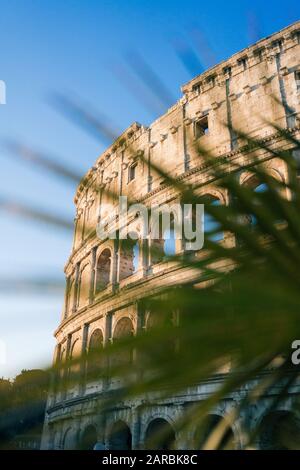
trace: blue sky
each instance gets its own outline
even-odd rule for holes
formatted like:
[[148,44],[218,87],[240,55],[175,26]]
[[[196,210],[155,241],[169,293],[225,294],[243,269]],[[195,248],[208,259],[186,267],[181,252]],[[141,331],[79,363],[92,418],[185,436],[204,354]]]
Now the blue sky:
[[[56,92],[77,96],[107,118],[118,129],[122,130],[136,120],[147,125],[158,116],[150,110],[125,85],[129,73],[137,90],[141,85],[125,59],[137,51],[161,79],[174,99],[180,98],[180,86],[202,70],[190,56],[188,71],[177,55],[174,45],[184,41],[197,53],[204,68],[222,60],[258,39],[278,30],[299,19],[299,2],[273,0],[271,4],[259,1],[218,1],[211,2],[166,0],[63,0],[0,0],[0,79],[5,81],[7,89],[7,105],[0,105],[0,133],[1,183],[0,194],[73,219],[73,205],[74,185],[45,174],[13,158],[4,145],[5,138],[15,139],[47,154],[84,174],[105,147],[105,143],[89,134],[69,120],[54,107],[52,97]],[[22,369],[46,364],[51,360],[54,343],[53,332],[59,321],[64,293],[50,294],[46,292],[32,293],[12,289],[8,292],[0,291],[0,312],[1,318],[0,341],[6,345],[7,357],[6,365],[0,364],[0,376],[12,376]],[[0,280],[16,277],[41,279],[47,277],[63,279],[63,267],[71,248],[72,236],[62,231],[18,220],[0,210],[1,223],[0,240]],[[197,40],[200,35],[207,48],[199,47]]]

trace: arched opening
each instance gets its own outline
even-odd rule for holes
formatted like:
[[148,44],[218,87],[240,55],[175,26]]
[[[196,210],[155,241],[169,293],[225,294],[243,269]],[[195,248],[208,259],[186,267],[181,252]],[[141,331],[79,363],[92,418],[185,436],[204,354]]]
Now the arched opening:
[[170,450],[175,449],[176,439],[175,432],[172,426],[165,419],[157,418],[150,422],[146,431],[145,438],[145,443],[144,447],[148,450]]
[[125,240],[122,240],[120,254],[120,275],[119,273],[120,280],[125,279],[138,271],[140,263],[140,246],[138,236],[136,233],[130,232],[129,236],[133,237]]
[[197,430],[195,434],[195,448],[200,450],[204,448],[207,450],[212,450],[216,449],[223,450],[230,450],[235,449],[235,443],[234,434],[230,426],[222,416],[211,414],[210,413],[203,421],[201,425]]
[[[113,336],[113,342],[115,343],[131,336],[133,336],[133,324],[129,317],[122,317],[117,323],[114,329]],[[123,349],[121,353],[115,353],[113,357],[113,365],[129,364],[132,360],[132,350],[129,346],[126,351]]]
[[131,450],[132,446],[132,438],[130,430],[127,424],[120,420],[115,422],[112,427],[109,433],[108,440],[108,444],[109,450]]
[[[217,219],[206,211],[207,205],[212,206],[221,206],[221,201],[217,198],[211,195],[208,196],[206,196],[207,201],[204,207],[204,240],[209,240],[215,242],[221,241],[224,237],[224,233],[221,229],[220,224]],[[196,224],[200,223],[198,220]]]
[[99,292],[104,289],[108,285],[110,281],[111,265],[111,253],[110,249],[106,248],[101,253],[98,258],[96,270],[96,292]]
[[291,411],[274,411],[274,412],[267,414],[263,419],[260,425],[260,436],[259,440],[260,448],[264,450],[300,450],[300,423],[296,416]]
[[[261,179],[258,174],[253,174],[246,179],[243,183],[243,186],[249,189],[254,193],[251,201],[256,207],[263,206],[265,202],[269,202],[267,201],[268,196],[271,196],[270,190],[268,184],[264,183]],[[244,218],[246,224],[249,224],[250,228],[254,229],[258,225],[258,221],[257,217],[255,213],[247,213]],[[273,171],[271,169],[271,174],[268,176],[272,178],[274,184],[278,184],[278,192],[282,193],[283,196],[285,192],[280,185],[280,183],[282,180],[279,174],[276,177],[276,171],[273,175]],[[268,211],[271,209],[275,216],[275,222],[282,222],[281,215],[278,211],[279,208],[278,205],[272,205],[272,206],[268,203]]]
[[103,360],[102,356],[103,342],[103,334],[100,328],[94,330],[90,338],[88,349],[87,366],[87,379],[96,379],[97,373],[103,369]]
[[93,450],[94,447],[97,442],[97,432],[95,426],[91,425],[87,426],[82,434],[79,446],[80,451],[81,450]]

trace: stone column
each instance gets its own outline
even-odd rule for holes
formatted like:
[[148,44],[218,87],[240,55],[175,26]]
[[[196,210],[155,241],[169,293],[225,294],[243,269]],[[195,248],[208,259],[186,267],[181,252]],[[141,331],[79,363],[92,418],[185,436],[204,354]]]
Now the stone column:
[[113,248],[111,258],[111,263],[110,282],[113,287],[119,281],[118,276],[119,278],[119,243],[117,238],[116,240],[114,240]]
[[140,411],[138,407],[137,407],[132,410],[132,449],[135,450],[139,449],[141,445],[140,438],[141,440],[141,422]]
[[[103,346],[105,347],[109,345],[111,341],[112,337],[112,313],[108,313],[105,318],[105,325],[103,342]],[[103,380],[103,388],[104,390],[108,388],[109,388],[110,379],[107,373],[107,375]],[[107,372],[109,372],[109,361],[108,359],[106,366]]]
[[148,238],[146,239],[141,239],[140,241],[139,266],[143,274],[144,277],[147,273],[149,265],[149,248],[148,244],[149,242]]

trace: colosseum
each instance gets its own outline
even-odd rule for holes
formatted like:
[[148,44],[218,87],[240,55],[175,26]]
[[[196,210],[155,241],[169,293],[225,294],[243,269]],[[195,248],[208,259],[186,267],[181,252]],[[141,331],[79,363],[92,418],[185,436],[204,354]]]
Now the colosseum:
[[[199,159],[194,143],[198,141],[216,156],[222,156],[228,161],[235,157],[242,165],[251,161],[251,155],[242,150],[234,129],[239,129],[277,148],[288,145],[268,122],[274,122],[299,139],[300,134],[299,117],[300,77],[300,23],[297,22],[245,49],[206,71],[182,86],[182,98],[148,127],[134,123],[102,154],[80,183],[75,196],[76,214],[72,253],[65,267],[66,281],[66,294],[61,321],[55,333],[57,344],[53,362],[59,363],[92,350],[105,348],[107,344],[125,335],[135,335],[149,326],[151,313],[140,310],[138,301],[146,291],[156,294],[165,286],[178,283],[193,276],[189,269],[153,256],[151,250],[141,250],[141,244],[151,244],[151,240],[139,240],[138,228],[134,219],[130,230],[137,233],[137,239],[130,249],[123,250],[121,243],[110,239],[100,240],[95,233],[98,220],[108,217],[106,204],[110,201],[109,192],[127,196],[146,205],[159,205],[176,200],[176,192],[153,169],[152,164],[160,166],[178,180],[193,185],[202,181],[202,192],[222,204],[229,204],[229,195],[209,183],[204,184],[208,178],[205,163]],[[48,399],[42,443],[42,449],[93,449],[96,443],[101,443],[111,449],[147,449],[147,439],[162,426],[169,430],[165,442],[161,443],[161,449],[175,448],[185,449],[184,442],[174,423],[188,404],[200,401],[209,396],[228,372],[211,377],[185,392],[163,400],[152,398],[138,399],[120,403],[103,416],[97,412],[97,403],[115,387],[113,381],[101,379],[90,382],[83,369],[83,380],[66,392],[52,392]],[[290,412],[297,389],[291,389],[279,408],[268,414],[265,410],[269,395],[265,396],[242,412],[229,430],[232,449],[245,448],[246,437],[258,422],[268,423],[265,434],[257,438],[255,445],[257,449],[283,447],[278,440],[278,427]],[[211,414],[211,424],[223,419],[243,398],[243,390],[239,390],[222,400]],[[268,169],[278,180],[287,181],[288,172],[282,161],[268,161]],[[256,185],[252,175],[246,171],[239,173],[240,185]],[[185,248],[177,239],[173,246],[162,246],[166,251],[173,250],[178,253]],[[224,233],[219,243],[233,243],[232,234]],[[299,154],[295,152],[295,157],[300,163]]]

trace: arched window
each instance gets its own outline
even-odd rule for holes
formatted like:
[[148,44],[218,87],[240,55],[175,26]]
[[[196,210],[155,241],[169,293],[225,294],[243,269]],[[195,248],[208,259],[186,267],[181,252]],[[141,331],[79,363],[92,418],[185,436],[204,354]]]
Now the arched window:
[[103,342],[103,335],[102,330],[98,328],[94,330],[90,338],[88,349],[87,368],[87,375],[88,379],[94,379],[97,377],[97,373],[102,370],[104,365],[102,356]]
[[91,264],[87,263],[81,268],[80,277],[80,283],[78,297],[78,304],[79,308],[87,305],[89,302],[90,285],[91,273],[90,265]]
[[144,448],[148,450],[171,450],[175,448],[176,440],[175,432],[171,425],[165,419],[157,418],[150,422],[146,431]]
[[228,450],[235,449],[235,442],[234,435],[232,429],[223,417],[213,414],[209,414],[203,421],[201,425],[197,430],[195,436],[195,448],[200,450],[204,448],[207,449],[213,450],[217,449],[222,450]]
[[[127,337],[133,336],[133,324],[129,317],[122,317],[117,323],[114,329],[113,336],[113,343],[120,341],[124,338],[129,338]],[[113,359],[113,365],[124,364],[129,364],[132,360],[132,349],[129,347],[127,351],[124,351],[120,354],[115,353]]]
[[96,292],[98,292],[104,289],[108,285],[110,281],[111,267],[111,253],[110,249],[106,248],[101,253],[98,258],[96,270]]
[[91,425],[87,426],[82,434],[79,444],[79,449],[82,450],[93,450],[94,447],[97,442],[97,432],[95,426]]
[[131,450],[132,446],[132,439],[131,432],[129,428],[125,422],[119,420],[113,424],[108,437],[108,444],[109,450]]

